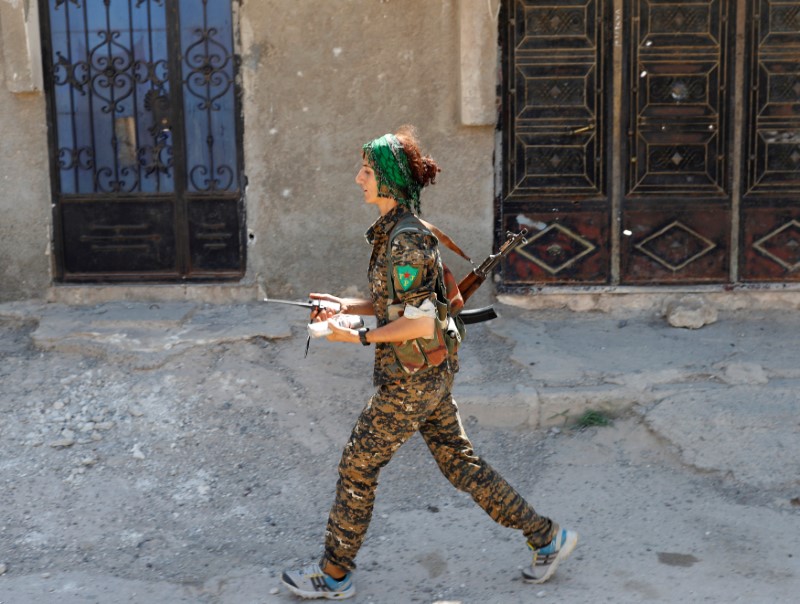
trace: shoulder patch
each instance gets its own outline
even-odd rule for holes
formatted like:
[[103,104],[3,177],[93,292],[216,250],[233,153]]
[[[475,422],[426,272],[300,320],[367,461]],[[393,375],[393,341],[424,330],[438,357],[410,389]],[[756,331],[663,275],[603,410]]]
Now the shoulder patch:
[[420,270],[419,267],[408,265],[400,265],[395,267],[395,274],[397,282],[404,291],[408,291],[415,282]]

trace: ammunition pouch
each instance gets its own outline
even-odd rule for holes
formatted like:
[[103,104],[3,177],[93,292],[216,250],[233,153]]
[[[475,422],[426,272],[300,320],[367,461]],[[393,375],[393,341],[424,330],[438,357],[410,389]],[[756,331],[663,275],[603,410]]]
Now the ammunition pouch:
[[[465,335],[465,329],[463,323],[458,316],[450,317],[448,313],[448,304],[435,301],[436,313],[434,335],[430,338],[418,338],[399,343],[394,343],[390,345],[395,355],[397,368],[408,374],[414,374],[421,370],[441,365],[448,357],[455,355]],[[395,304],[388,307],[388,315],[389,321],[393,321],[402,316],[404,304]]]

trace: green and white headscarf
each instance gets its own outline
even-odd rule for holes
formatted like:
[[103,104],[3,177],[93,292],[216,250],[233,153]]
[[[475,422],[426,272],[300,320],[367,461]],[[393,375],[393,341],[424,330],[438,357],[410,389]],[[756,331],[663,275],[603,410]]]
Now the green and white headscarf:
[[422,186],[415,181],[411,172],[408,158],[398,138],[392,134],[387,134],[362,145],[363,152],[369,164],[375,171],[379,195],[395,199],[399,204],[404,205],[412,209],[418,214],[420,213],[420,194]]

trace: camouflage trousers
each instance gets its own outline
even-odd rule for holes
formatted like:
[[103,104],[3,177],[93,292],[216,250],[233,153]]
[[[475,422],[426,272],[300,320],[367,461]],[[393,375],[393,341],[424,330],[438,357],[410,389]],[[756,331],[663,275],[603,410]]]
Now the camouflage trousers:
[[371,519],[379,473],[403,443],[419,430],[443,474],[456,488],[469,494],[492,519],[504,526],[520,530],[534,547],[546,546],[559,528],[548,518],[540,516],[492,467],[475,454],[462,425],[456,404],[451,394],[452,374],[422,376],[380,386],[362,412],[344,449],[340,463],[335,499],[329,515],[325,538],[325,550],[321,565],[329,562],[348,570],[356,568],[354,560],[361,546]]

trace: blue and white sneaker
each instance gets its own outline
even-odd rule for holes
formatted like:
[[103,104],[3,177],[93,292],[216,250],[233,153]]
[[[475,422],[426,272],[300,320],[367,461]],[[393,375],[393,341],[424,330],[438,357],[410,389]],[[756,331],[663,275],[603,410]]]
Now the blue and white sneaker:
[[310,599],[322,598],[329,599],[346,599],[354,596],[356,592],[351,573],[347,573],[339,582],[322,571],[318,563],[314,563],[299,571],[284,571],[281,579],[283,584],[293,593],[303,598]]
[[526,582],[538,584],[545,582],[553,575],[559,563],[564,560],[572,553],[578,542],[578,533],[564,529],[560,529],[549,545],[536,549],[528,542],[528,547],[533,551],[533,558],[530,569],[524,569],[522,573]]

